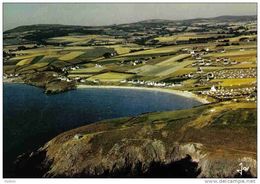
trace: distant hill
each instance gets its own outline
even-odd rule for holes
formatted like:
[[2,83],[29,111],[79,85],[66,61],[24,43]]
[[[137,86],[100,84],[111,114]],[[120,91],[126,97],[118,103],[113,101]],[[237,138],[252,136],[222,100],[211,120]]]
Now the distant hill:
[[[48,24],[39,24],[35,25],[32,25],[20,26],[10,30],[4,32],[4,40],[5,42],[5,38],[15,34],[15,37],[19,37],[21,41],[22,40],[26,40],[35,42],[40,43],[44,43],[46,39],[53,37],[66,36],[70,34],[101,34],[103,33],[102,29],[98,28],[97,30],[95,27],[80,26],[70,25],[49,24]],[[19,33],[19,35],[16,34]]]
[[132,24],[138,23],[141,24],[161,23],[167,23],[184,22],[189,22],[206,21],[206,20],[211,21],[232,22],[232,21],[236,22],[243,21],[252,21],[257,20],[257,16],[255,15],[238,16],[234,16],[224,15],[226,16],[221,16],[209,18],[196,18],[192,19],[176,20],[157,19],[152,19],[141,21],[139,21]]
[[148,19],[150,20],[146,20],[135,22],[138,23],[166,23],[173,22],[173,20],[159,19]]
[[66,29],[64,30],[74,28],[74,29],[77,28],[88,28],[85,26],[80,26],[70,25],[54,24],[36,24],[34,25],[27,25],[16,27],[16,28],[5,31],[4,34],[9,33],[20,32],[31,31],[44,30],[61,29]]
[[257,16],[255,15],[251,15],[249,16],[221,16],[213,18],[213,19],[223,21],[248,21],[257,20]]
[[[135,24],[147,24],[166,23],[171,23],[184,21],[185,22],[189,21],[190,22],[194,22],[203,20],[220,21],[228,21],[226,22],[235,21],[235,22],[242,21],[250,21],[257,20],[257,16],[256,15],[242,16],[232,16],[224,15],[226,16],[221,16],[210,18],[198,18],[182,20],[176,20],[156,19],[151,19],[142,21],[134,22],[136,23],[119,24],[118,26],[122,25]],[[92,28],[96,28],[96,29],[104,27],[111,27],[115,25],[107,26],[99,26],[101,27],[93,26],[79,26],[71,25],[51,24],[37,24],[35,25],[28,25],[20,26],[10,30],[5,31],[4,33],[22,32],[34,30],[47,30],[56,29],[75,30],[75,29],[84,30],[84,29],[88,30]]]
[[50,24],[42,24],[28,25],[20,26],[10,30],[4,31],[4,44],[13,43],[11,44],[37,43],[44,44],[48,38],[55,37],[72,35],[93,34],[105,34],[117,36],[127,36],[129,32],[133,33],[144,29],[149,30],[158,30],[157,34],[163,34],[163,32],[159,32],[160,28],[177,25],[180,26],[190,26],[194,23],[203,23],[207,22],[213,24],[220,22],[231,22],[250,21],[254,21],[258,18],[254,15],[255,16],[222,16],[211,18],[199,18],[183,20],[176,20],[154,19],[146,20],[137,22],[124,24],[105,26],[88,26],[72,25]]

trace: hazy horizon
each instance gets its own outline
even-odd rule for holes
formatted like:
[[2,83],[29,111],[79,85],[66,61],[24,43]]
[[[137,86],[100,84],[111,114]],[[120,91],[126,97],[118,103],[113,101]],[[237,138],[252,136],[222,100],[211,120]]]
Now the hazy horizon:
[[22,25],[43,24],[57,24],[72,25],[93,26],[97,26],[128,23],[152,19],[179,20],[198,18],[208,18],[220,16],[236,16],[257,15],[257,3],[3,3],[3,31],[8,30]]

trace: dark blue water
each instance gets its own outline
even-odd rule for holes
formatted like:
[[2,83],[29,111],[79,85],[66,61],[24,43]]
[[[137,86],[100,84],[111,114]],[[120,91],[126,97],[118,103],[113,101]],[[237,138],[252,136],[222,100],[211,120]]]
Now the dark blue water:
[[4,84],[3,98],[4,104],[4,174],[8,177],[11,170],[11,164],[18,155],[32,150],[40,146],[61,132],[77,127],[105,119],[136,115],[147,112],[163,111],[190,108],[201,103],[191,99],[171,94],[153,91],[149,91],[129,89],[104,89],[96,88],[75,90],[60,94],[54,95],[48,95],[44,94],[42,89],[22,84]]

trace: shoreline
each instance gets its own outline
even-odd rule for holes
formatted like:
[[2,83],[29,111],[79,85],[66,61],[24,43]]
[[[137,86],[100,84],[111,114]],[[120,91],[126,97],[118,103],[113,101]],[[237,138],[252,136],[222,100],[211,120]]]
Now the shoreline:
[[[199,96],[191,92],[178,90],[168,89],[152,87],[151,88],[145,87],[127,86],[121,86],[105,85],[101,85],[97,86],[93,85],[78,84],[77,86],[76,84],[76,89],[80,89],[95,88],[112,89],[128,89],[152,91],[162,92],[164,93],[168,93],[184,97],[189,98],[195,99],[197,101],[203,103],[201,104],[206,104],[211,103],[211,102],[202,97]],[[27,84],[21,81],[17,81],[3,80],[3,85],[4,83],[23,84]]]
[[24,81],[20,80],[21,81],[17,80],[19,81],[12,79],[2,79],[2,83],[15,83],[13,84],[17,83],[26,84]]
[[196,100],[204,104],[206,104],[210,103],[209,101],[204,98],[200,97],[197,95],[191,92],[178,90],[167,89],[159,88],[155,88],[139,87],[121,86],[114,86],[110,85],[110,86],[103,85],[97,86],[89,85],[79,84],[81,85],[76,85],[76,89],[80,89],[95,88],[99,88],[116,89],[129,89],[142,90],[155,91],[160,92],[169,93],[180,96],[188,98],[191,98]]

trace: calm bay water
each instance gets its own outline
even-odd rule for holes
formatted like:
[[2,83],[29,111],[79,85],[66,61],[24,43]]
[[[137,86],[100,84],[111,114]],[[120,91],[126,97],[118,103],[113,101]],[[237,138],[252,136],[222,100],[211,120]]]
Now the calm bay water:
[[67,130],[98,121],[113,118],[136,115],[148,112],[163,111],[189,108],[201,104],[195,100],[171,94],[155,91],[151,91],[128,89],[106,89],[96,88],[75,90],[60,94],[54,95],[48,95],[44,94],[42,89],[22,84],[4,84],[3,90],[3,96],[4,108],[3,113],[4,155],[4,177],[10,177],[12,172],[12,163],[19,154],[34,150],[58,134]]

